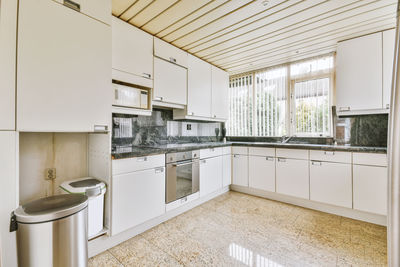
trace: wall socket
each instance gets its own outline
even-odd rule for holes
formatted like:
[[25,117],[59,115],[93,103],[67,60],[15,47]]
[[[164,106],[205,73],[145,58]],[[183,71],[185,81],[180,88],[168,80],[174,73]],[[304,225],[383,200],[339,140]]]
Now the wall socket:
[[56,179],[56,168],[49,168],[45,169],[45,180],[52,180]]

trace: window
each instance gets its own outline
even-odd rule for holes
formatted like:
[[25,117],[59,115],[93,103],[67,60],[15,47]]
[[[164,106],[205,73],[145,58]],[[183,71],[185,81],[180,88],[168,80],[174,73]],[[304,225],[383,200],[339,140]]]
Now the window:
[[244,76],[238,77],[230,79],[229,101],[230,101],[229,121],[227,123],[227,134],[231,136],[253,136],[252,125],[253,93],[253,75],[246,75]]
[[334,61],[333,54],[303,61],[257,71],[250,74],[231,78],[229,98],[230,102],[230,115],[227,126],[229,136],[279,136],[286,135],[311,136],[331,136],[331,102],[333,69]]

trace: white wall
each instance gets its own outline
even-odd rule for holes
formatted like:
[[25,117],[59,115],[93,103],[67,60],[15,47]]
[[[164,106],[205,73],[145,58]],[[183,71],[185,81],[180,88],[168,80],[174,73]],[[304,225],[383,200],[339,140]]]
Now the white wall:
[[[20,198],[19,196],[20,204],[23,204],[34,199],[59,194],[59,185],[64,181],[88,176],[88,133],[20,133],[20,158],[19,167],[20,175],[19,179],[20,185],[19,190]],[[56,180],[44,180],[45,170],[46,168],[56,168]]]

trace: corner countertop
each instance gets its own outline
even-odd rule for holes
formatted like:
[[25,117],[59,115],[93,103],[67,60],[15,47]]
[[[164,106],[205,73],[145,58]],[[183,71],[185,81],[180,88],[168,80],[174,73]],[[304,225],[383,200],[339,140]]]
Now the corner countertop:
[[317,150],[334,151],[357,152],[380,153],[387,153],[387,147],[367,147],[361,146],[339,145],[310,144],[302,143],[280,143],[272,142],[274,143],[262,142],[242,142],[234,141],[232,142],[207,142],[199,143],[177,144],[160,145],[151,147],[143,146],[130,146],[118,148],[112,152],[112,159],[120,159],[136,157],[140,157],[161,154],[179,152],[191,150],[230,146],[240,146],[263,147],[284,148]]

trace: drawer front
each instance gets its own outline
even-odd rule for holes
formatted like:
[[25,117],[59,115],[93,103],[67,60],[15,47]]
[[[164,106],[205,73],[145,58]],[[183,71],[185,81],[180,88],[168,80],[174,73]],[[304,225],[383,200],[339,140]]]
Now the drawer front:
[[154,38],[154,54],[158,57],[162,58],[174,64],[176,64],[187,68],[188,64],[188,56],[187,52],[177,48],[170,44],[158,38]]
[[324,151],[310,150],[310,159],[313,160],[329,162],[349,163],[350,165],[351,161],[351,152],[331,151]]
[[387,166],[387,154],[366,153],[365,153],[353,153],[353,164],[362,165],[381,166]]
[[223,150],[223,155],[227,155],[232,153],[232,147],[231,146],[227,146],[222,148]]
[[277,150],[276,148],[276,157],[290,158],[295,159],[304,159],[308,160],[309,158],[309,152],[308,150],[296,149],[282,149],[278,148]]
[[257,147],[249,147],[249,155],[258,156],[266,156],[275,157],[275,148],[271,148]]
[[220,147],[216,148],[212,148],[204,149],[200,150],[200,157],[201,159],[213,157],[222,156],[223,152],[223,149]]
[[155,155],[149,156],[139,157],[124,159],[113,160],[112,163],[112,174],[115,175],[132,172],[136,171],[143,170],[160,167],[164,167],[165,165],[165,154],[161,154],[159,155]]
[[233,146],[232,149],[232,154],[244,155],[248,155],[248,149],[247,147],[239,146]]

